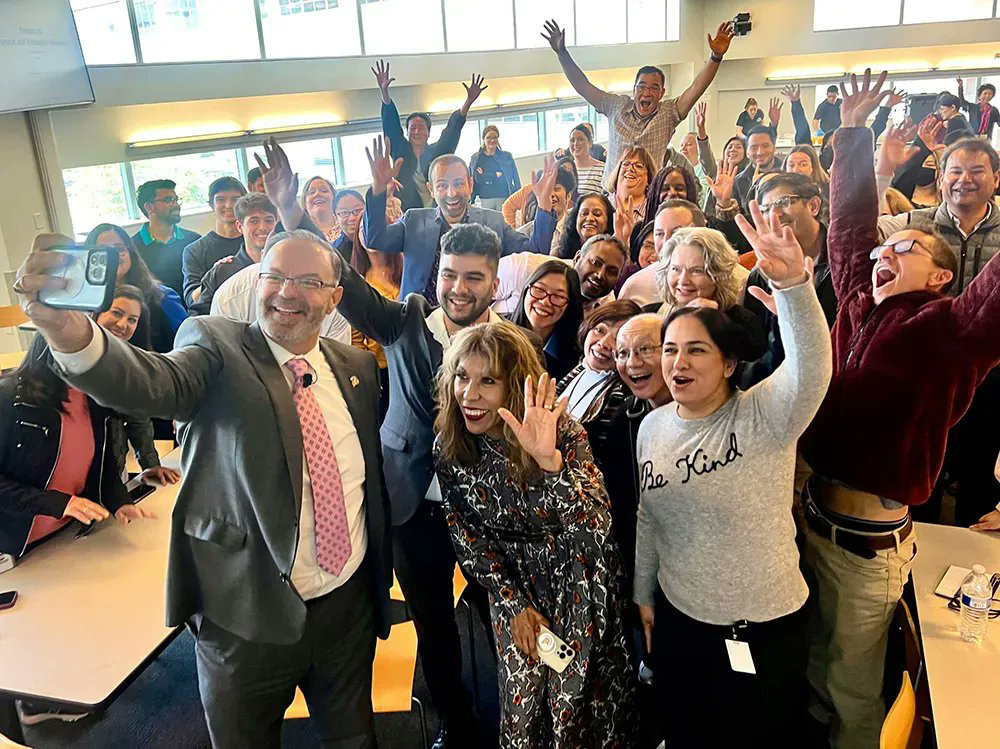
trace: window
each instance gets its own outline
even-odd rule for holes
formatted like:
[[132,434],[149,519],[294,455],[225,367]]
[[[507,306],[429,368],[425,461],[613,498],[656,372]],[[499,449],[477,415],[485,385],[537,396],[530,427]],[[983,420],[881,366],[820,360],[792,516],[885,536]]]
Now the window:
[[577,107],[545,111],[545,137],[546,141],[545,150],[552,151],[558,148],[568,148],[569,142],[569,134],[575,126],[588,120],[588,107],[585,105]]
[[543,150],[539,143],[538,124],[538,113],[530,113],[487,119],[486,124],[495,124],[500,132],[500,139],[503,149],[511,153],[515,157],[537,152]]
[[[621,44],[626,42],[626,0],[575,0],[575,10],[576,44],[583,45]],[[661,25],[657,40],[663,40],[663,25]],[[659,4],[662,11],[662,0]]]
[[513,7],[510,2],[498,3],[494,0],[444,0],[447,43],[447,47],[450,52],[510,49],[514,48],[514,28]]
[[663,0],[628,0],[627,10],[627,37],[629,42],[639,42],[660,41],[665,38],[666,22],[666,8]]
[[361,55],[361,46],[357,5],[354,1],[332,0],[260,0],[262,28],[264,39],[266,57],[271,59],[284,58]]
[[680,38],[680,0],[667,0],[667,41],[678,41]]
[[440,0],[360,0],[366,55],[393,55],[413,53],[444,52],[443,22]]
[[541,35],[545,21],[553,18],[565,32],[567,45],[572,46],[576,44],[574,32],[574,13],[573,0],[549,0],[542,2],[535,0],[515,0],[515,5],[517,32],[516,48],[535,48],[549,46]]
[[[480,133],[480,123],[476,120],[467,120],[462,130],[456,149],[454,153],[468,163],[472,155],[478,151],[481,146]],[[436,142],[440,137],[446,123],[442,122],[433,124],[430,131],[429,142]]]
[[898,25],[900,18],[901,0],[882,0],[875,2],[868,0],[814,0],[814,31]]
[[[304,186],[305,181],[315,176],[322,176],[336,185],[337,181],[333,153],[333,141],[329,138],[323,138],[314,140],[282,142],[282,148],[287,154],[294,171],[298,173],[300,181],[300,186]],[[257,166],[254,154],[261,156],[265,161],[263,148],[258,146],[247,149],[247,163],[251,168]]]
[[164,157],[135,161],[131,165],[136,189],[146,181],[157,179],[171,179],[177,183],[176,193],[183,200],[182,215],[205,210],[207,203],[207,192],[209,184],[218,177],[239,175],[237,160],[235,151],[213,151],[203,153]]
[[70,209],[74,233],[83,236],[99,223],[108,222],[121,224],[129,222],[126,193],[120,163],[64,169],[62,173]]
[[111,64],[134,64],[136,60],[125,0],[72,0],[71,4],[86,63],[90,65]]
[[609,121],[607,117],[601,113],[597,113],[595,131],[595,142],[607,143],[609,139]]
[[260,55],[253,0],[135,0],[135,8],[140,41],[144,62],[171,62],[248,59],[259,59]]
[[359,133],[340,137],[340,144],[344,175],[344,186],[369,184],[371,180],[371,172],[366,153],[365,148],[371,148],[373,139],[380,135],[382,131]]
[[903,24],[953,21],[990,18],[993,13],[993,0],[949,0],[945,2],[938,0],[905,0],[903,10]]

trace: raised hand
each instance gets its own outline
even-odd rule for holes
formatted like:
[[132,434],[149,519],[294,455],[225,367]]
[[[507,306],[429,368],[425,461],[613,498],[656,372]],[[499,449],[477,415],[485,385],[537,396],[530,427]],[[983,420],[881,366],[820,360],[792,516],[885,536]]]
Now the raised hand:
[[532,173],[532,191],[536,199],[539,208],[547,211],[551,210],[551,198],[555,183],[557,171],[555,158],[551,154],[547,154],[544,159],[544,166],[542,171]]
[[780,119],[783,103],[776,97],[771,97],[769,102],[768,113],[769,121],[772,128],[777,129],[777,126]]
[[[777,316],[777,306],[773,294],[767,292],[764,288],[757,286],[748,286],[746,290],[750,295],[762,303],[773,315]],[[814,276],[814,260],[810,257],[805,257],[805,264],[806,272],[811,283]]]
[[477,74],[472,74],[471,84],[462,84],[467,93],[467,100],[469,104],[475,102],[481,94],[489,86],[483,85],[484,81],[484,77],[480,75],[477,80]]
[[259,154],[253,154],[261,171],[266,195],[277,208],[281,211],[297,205],[299,182],[297,173],[293,173],[287,156],[273,136],[264,141],[263,146],[267,163],[262,160]]
[[728,21],[719,25],[715,37],[708,35],[708,44],[713,54],[718,57],[722,57],[728,50],[734,35],[734,30],[732,21]]
[[567,405],[566,399],[556,400],[556,381],[545,372],[538,378],[537,389],[530,377],[526,378],[524,388],[525,409],[522,420],[518,420],[507,408],[499,408],[498,414],[511,430],[523,449],[533,458],[545,472],[558,472],[562,467],[562,455],[556,446],[558,434],[558,422]]
[[800,99],[801,90],[799,85],[792,85],[791,84],[784,86],[781,90],[781,94],[786,97],[790,102],[799,101]]
[[925,117],[918,126],[917,131],[917,136],[925,145],[928,149],[932,151],[936,150],[939,146],[937,139],[942,130],[946,128],[945,122],[935,117]]
[[777,212],[771,212],[768,218],[764,216],[756,200],[749,202],[753,225],[742,215],[735,216],[738,226],[757,254],[757,266],[775,288],[782,288],[800,283],[806,278],[805,256],[801,247],[789,226],[782,226]]
[[703,140],[707,137],[706,126],[707,103],[703,101],[697,104],[695,108],[695,121],[697,132],[697,137],[702,140]]
[[388,186],[398,176],[403,160],[402,158],[396,159],[394,163],[391,156],[391,143],[380,135],[373,139],[372,149],[365,148],[373,180],[372,185],[372,191],[376,196],[386,192]]
[[547,20],[544,25],[544,29],[541,35],[549,44],[553,51],[559,54],[566,52],[566,45],[565,30],[561,29],[554,20]]
[[637,221],[635,214],[633,196],[628,195],[624,202],[616,200],[616,208],[613,219],[614,229],[614,233],[622,242],[625,246],[629,246],[630,237]]
[[864,73],[862,84],[859,88],[857,74],[852,74],[850,78],[850,94],[844,82],[839,83],[843,101],[841,105],[841,118],[843,127],[864,127],[868,117],[877,109],[880,104],[889,94],[890,90],[881,90],[887,76],[887,71],[882,71],[874,85],[871,84],[871,69],[867,68]]
[[377,84],[382,96],[383,101],[387,104],[390,100],[388,90],[391,83],[394,82],[395,78],[390,77],[389,64],[381,59],[377,61],[376,66],[371,69],[376,78]]
[[898,92],[893,88],[891,88],[888,96],[884,105],[890,109],[898,105],[907,101],[909,97],[908,93],[902,90]]
[[895,172],[912,154],[912,150],[907,145],[912,138],[916,129],[909,120],[902,125],[897,127],[890,124],[885,133],[878,154],[876,164],[876,173],[886,176],[892,176]]
[[726,206],[731,200],[734,188],[734,183],[738,168],[738,164],[727,165],[724,159],[720,159],[718,163],[717,174],[716,178],[706,175],[711,190],[715,198],[717,206]]

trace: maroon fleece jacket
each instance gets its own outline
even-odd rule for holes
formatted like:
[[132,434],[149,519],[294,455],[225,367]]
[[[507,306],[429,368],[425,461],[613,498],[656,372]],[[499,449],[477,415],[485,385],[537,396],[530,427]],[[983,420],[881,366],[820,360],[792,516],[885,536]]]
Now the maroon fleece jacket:
[[839,128],[834,139],[834,160],[831,173],[831,220],[828,233],[828,256],[840,310],[832,331],[834,372],[825,401],[799,444],[805,458],[817,474],[910,506],[926,502],[942,466],[948,431],[969,407],[975,389],[1000,359],[1000,255],[992,259],[956,299],[927,291],[898,294],[876,305],[873,298],[870,251],[879,244],[877,230],[878,204],[874,171],[872,134],[869,128]]

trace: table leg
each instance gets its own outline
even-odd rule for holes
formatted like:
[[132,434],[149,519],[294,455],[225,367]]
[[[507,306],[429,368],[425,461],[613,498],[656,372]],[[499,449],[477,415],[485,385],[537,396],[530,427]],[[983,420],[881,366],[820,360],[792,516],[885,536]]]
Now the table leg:
[[20,722],[16,710],[14,700],[0,700],[0,735],[1,735],[13,741],[23,744],[24,738]]

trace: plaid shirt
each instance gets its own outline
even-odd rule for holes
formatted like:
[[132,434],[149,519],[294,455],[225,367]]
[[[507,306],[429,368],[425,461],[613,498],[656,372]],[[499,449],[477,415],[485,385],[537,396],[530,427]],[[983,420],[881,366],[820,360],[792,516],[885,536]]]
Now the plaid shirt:
[[669,143],[681,119],[677,106],[677,98],[662,100],[653,115],[643,118],[636,113],[631,96],[611,94],[604,92],[596,109],[609,118],[609,141],[603,181],[605,184],[624,153],[630,146],[641,146],[649,152],[655,164],[664,166]]

